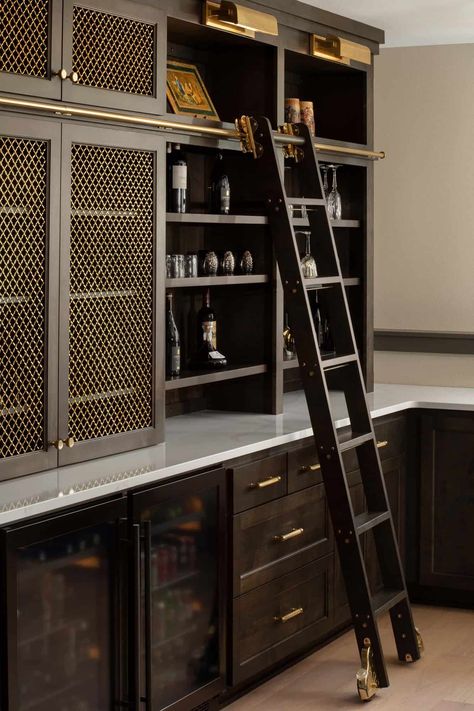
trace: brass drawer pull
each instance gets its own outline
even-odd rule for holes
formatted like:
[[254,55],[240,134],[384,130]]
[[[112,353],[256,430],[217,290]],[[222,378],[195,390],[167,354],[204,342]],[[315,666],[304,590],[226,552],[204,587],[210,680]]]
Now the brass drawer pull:
[[297,537],[303,534],[304,530],[304,528],[300,527],[302,528],[296,528],[292,529],[289,533],[274,536],[274,541],[277,542],[283,542]]
[[290,620],[294,618],[303,614],[305,610],[301,607],[293,608],[287,613],[283,615],[274,617],[274,621],[280,623],[285,623]]
[[377,441],[377,448],[379,448],[380,449],[385,447],[388,446],[388,441],[386,440],[382,440],[384,441]]
[[318,463],[319,464],[306,465],[301,467],[300,472],[300,473],[311,472],[315,472],[321,469],[321,465]]
[[64,81],[68,79],[73,83],[78,83],[79,79],[78,73],[74,71],[72,71],[68,74],[67,70],[63,67],[60,71],[56,72],[55,71],[55,75],[59,77],[62,81]]
[[282,478],[279,474],[276,476],[271,476],[263,480],[250,484],[249,487],[251,489],[262,489],[276,484],[280,482]]

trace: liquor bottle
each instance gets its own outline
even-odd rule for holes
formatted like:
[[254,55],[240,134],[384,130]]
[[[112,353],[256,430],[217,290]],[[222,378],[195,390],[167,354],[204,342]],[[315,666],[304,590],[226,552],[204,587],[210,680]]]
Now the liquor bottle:
[[230,210],[230,183],[227,174],[225,173],[223,157],[222,153],[217,153],[216,160],[211,178],[210,191],[210,212],[216,214],[229,214]]
[[288,320],[288,314],[285,314],[285,325],[283,333],[284,349],[284,360],[291,360],[296,358],[296,353],[295,342],[294,337],[289,325]]
[[210,290],[209,288],[204,291],[202,306],[197,315],[197,341],[198,349],[201,349],[203,338],[203,332],[207,329],[212,330],[212,341],[214,349],[217,349],[217,325],[215,312],[210,303]]
[[172,307],[172,294],[167,294],[166,334],[166,372],[167,376],[172,377],[179,376],[180,372],[180,338],[178,329],[175,322]]
[[169,183],[170,187],[169,194],[170,198],[169,205],[170,212],[183,213],[187,212],[187,187],[188,177],[187,164],[183,154],[180,151],[180,145],[176,144],[173,151],[169,146],[168,164],[169,166]]

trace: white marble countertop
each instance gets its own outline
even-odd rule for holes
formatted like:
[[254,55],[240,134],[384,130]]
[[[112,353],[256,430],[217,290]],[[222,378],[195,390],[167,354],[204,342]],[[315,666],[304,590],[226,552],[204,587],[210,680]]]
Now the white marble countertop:
[[[217,465],[232,459],[311,436],[312,432],[304,396],[300,391],[285,395],[284,414],[275,416],[244,413],[205,411],[168,419],[166,425],[166,444],[159,445],[56,469],[0,483],[0,525],[12,523],[136,487],[169,479],[184,473]],[[474,389],[422,386],[377,384],[373,393],[368,396],[372,417],[379,417],[412,408],[432,409],[474,410]],[[336,392],[333,402],[333,411],[337,428],[349,425],[344,399]]]

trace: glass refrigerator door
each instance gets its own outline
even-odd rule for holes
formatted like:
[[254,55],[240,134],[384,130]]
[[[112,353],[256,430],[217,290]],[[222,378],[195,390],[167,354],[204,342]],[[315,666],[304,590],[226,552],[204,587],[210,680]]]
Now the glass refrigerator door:
[[146,522],[150,538],[148,566],[149,589],[144,591],[144,596],[149,594],[150,634],[149,650],[151,675],[150,684],[153,709],[164,709],[220,677],[219,626],[219,508],[218,489],[214,488],[165,501],[141,514],[141,522]]
[[16,625],[16,710],[23,711],[108,711],[113,707],[113,612],[112,608],[116,537],[116,528],[105,523],[15,548],[17,614]]

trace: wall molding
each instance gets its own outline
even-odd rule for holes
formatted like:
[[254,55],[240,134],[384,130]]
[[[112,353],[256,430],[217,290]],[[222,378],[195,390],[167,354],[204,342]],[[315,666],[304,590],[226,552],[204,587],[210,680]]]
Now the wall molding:
[[465,355],[474,355],[474,332],[451,332],[404,330],[391,330],[375,329],[374,334],[374,346],[377,351],[418,352],[431,353],[439,353]]

